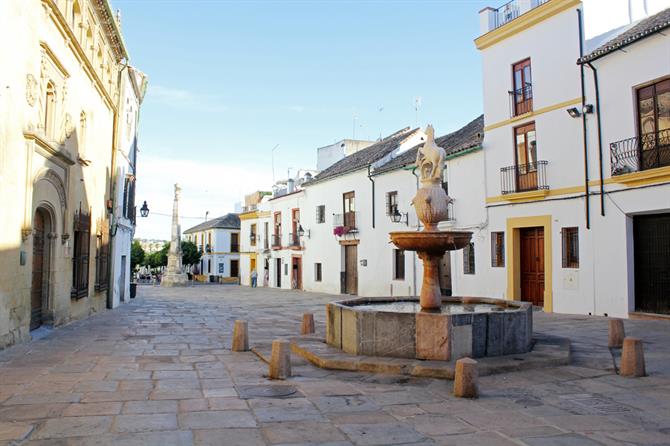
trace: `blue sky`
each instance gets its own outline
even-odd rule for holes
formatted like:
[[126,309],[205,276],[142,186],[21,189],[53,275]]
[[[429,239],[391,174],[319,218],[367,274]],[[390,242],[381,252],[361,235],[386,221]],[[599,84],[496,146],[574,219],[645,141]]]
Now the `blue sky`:
[[[157,214],[170,212],[172,184],[179,181],[183,187],[181,214],[186,217],[216,216],[232,210],[245,193],[271,186],[271,149],[276,143],[275,170],[277,178],[285,177],[288,168],[314,168],[316,161],[316,148],[353,135],[356,115],[356,138],[373,139],[417,123],[413,98],[421,97],[418,125],[433,123],[439,135],[456,129],[481,113],[481,62],[472,40],[478,35],[478,11],[491,2],[469,0],[433,1],[230,1],[206,0],[113,0],[113,7],[122,11],[122,27],[132,64],[149,75],[149,88],[141,113],[137,200],[147,200],[155,213],[139,222],[137,237],[169,237],[169,218]],[[183,218],[182,229],[198,224],[198,219]]]

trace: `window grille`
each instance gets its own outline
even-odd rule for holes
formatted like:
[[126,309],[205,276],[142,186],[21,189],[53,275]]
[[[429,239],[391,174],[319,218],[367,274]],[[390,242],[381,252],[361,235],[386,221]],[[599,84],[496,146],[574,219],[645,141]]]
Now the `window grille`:
[[474,243],[469,243],[463,250],[463,269],[464,274],[475,274],[475,254]]
[[505,267],[504,236],[504,232],[491,232],[491,267]]
[[579,245],[578,228],[575,227],[562,228],[562,268],[579,268]]
[[73,262],[73,275],[71,295],[73,298],[80,299],[88,296],[89,272],[90,238],[91,217],[90,213],[83,212],[81,208],[76,212],[73,220],[74,222],[74,252],[72,260]]

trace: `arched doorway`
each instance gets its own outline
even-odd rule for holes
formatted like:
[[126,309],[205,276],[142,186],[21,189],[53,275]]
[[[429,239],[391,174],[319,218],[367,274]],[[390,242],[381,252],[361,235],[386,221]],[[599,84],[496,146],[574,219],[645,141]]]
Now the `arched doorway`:
[[49,241],[48,235],[51,227],[51,221],[50,214],[41,208],[38,208],[33,219],[33,252],[32,271],[31,294],[31,309],[30,330],[34,330],[42,325],[43,317],[43,310],[47,310],[50,256]]

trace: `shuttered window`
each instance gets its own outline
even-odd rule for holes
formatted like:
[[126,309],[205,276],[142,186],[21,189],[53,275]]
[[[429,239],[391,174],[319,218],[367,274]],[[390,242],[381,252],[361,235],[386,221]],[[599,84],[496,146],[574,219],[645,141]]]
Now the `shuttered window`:
[[491,232],[491,267],[505,267],[504,241],[504,232]]
[[475,256],[474,243],[469,243],[463,250],[463,274],[475,274]]

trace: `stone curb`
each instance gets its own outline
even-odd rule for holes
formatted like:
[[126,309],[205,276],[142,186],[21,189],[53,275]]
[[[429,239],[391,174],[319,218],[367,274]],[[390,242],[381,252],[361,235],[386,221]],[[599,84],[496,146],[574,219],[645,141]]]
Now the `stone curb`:
[[[291,339],[292,351],[320,368],[335,370],[357,371],[426,377],[453,380],[455,371],[455,361],[427,361],[397,358],[362,356],[351,355],[334,348],[328,346],[323,339],[311,337],[295,337]],[[478,368],[480,376],[564,365],[570,364],[570,339],[553,337],[551,340],[540,337],[533,339],[534,343],[533,349],[528,353],[504,356],[478,358]]]

